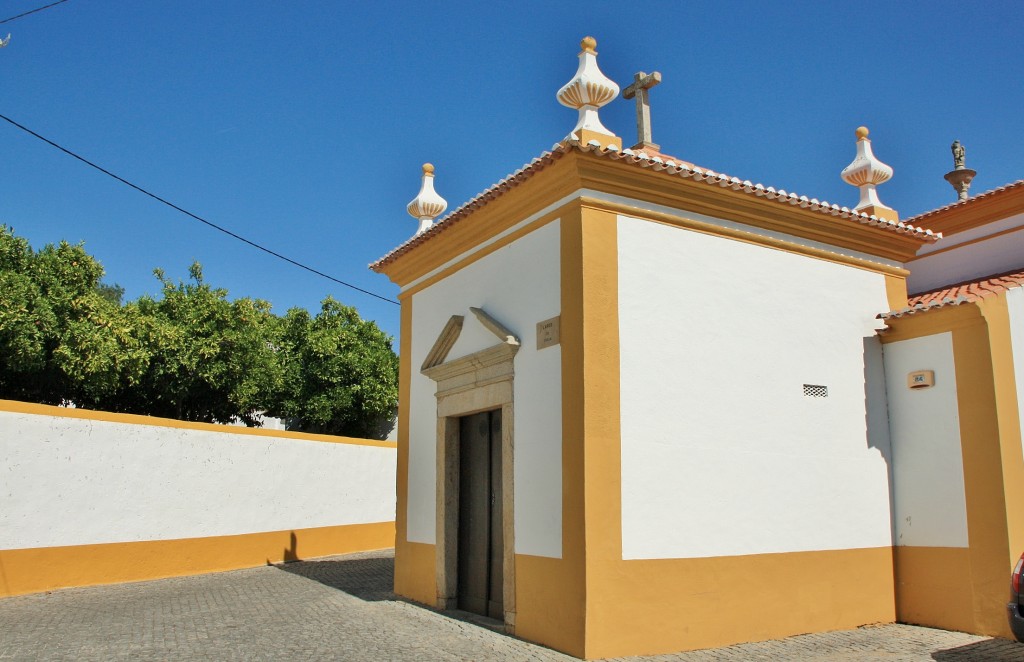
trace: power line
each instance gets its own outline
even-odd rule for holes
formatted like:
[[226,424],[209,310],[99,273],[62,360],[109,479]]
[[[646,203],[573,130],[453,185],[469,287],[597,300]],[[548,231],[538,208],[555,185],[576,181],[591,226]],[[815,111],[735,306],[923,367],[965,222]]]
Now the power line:
[[341,280],[274,251],[203,218],[123,178],[33,131],[0,113],[0,118],[55,148],[139,192],[183,214],[231,237],[300,268],[341,285],[392,304],[399,305],[396,301]]
[[7,23],[29,15],[55,6],[67,1],[68,0],[58,0],[49,4],[23,13],[0,21],[0,24]]

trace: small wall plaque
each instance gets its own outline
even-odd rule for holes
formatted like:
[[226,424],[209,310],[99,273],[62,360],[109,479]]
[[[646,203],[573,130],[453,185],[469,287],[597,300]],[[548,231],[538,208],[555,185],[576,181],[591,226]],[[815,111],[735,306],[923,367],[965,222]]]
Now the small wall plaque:
[[926,388],[934,386],[934,371],[930,370],[922,370],[920,371],[915,371],[908,374],[908,379],[907,384],[909,389],[917,389]]
[[556,317],[537,323],[537,350],[560,344],[560,315]]

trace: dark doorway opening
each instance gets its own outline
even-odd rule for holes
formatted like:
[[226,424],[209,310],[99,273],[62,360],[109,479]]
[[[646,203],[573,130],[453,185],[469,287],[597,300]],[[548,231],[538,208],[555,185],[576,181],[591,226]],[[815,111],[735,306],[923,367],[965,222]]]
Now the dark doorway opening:
[[504,621],[503,600],[503,562],[504,554],[502,496],[502,452],[501,409],[460,417],[459,422],[459,487],[457,585],[457,605],[459,609]]

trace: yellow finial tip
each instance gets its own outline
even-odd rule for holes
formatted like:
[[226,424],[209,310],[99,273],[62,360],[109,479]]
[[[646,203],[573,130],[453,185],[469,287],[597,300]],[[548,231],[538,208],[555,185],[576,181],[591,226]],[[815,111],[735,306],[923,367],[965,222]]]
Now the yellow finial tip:
[[435,168],[431,163],[424,163],[422,167],[423,173],[425,175],[433,175]]
[[588,52],[592,53],[596,53],[596,46],[597,44],[596,39],[591,36],[585,36],[580,43],[582,50]]
[[869,129],[865,126],[861,126],[856,129],[856,135],[858,140],[867,138],[869,134]]

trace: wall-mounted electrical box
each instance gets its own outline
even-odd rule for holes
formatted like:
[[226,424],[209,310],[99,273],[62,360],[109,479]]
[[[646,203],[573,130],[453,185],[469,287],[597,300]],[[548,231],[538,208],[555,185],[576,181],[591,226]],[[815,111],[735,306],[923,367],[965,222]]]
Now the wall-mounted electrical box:
[[934,371],[930,370],[921,370],[908,373],[907,384],[909,389],[915,389],[928,388],[934,386]]

